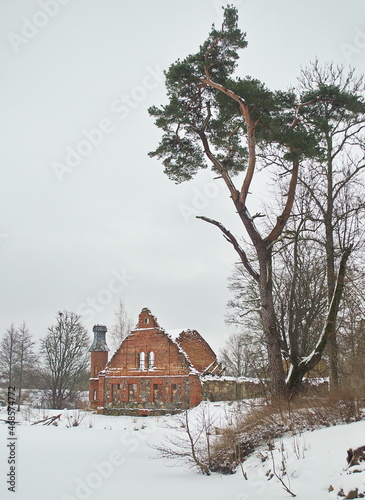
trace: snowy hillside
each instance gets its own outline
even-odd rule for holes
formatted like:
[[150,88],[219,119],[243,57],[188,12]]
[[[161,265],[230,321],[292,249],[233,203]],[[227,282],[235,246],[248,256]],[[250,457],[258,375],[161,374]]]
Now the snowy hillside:
[[[178,431],[168,428],[175,418],[170,416],[141,418],[94,415],[88,412],[47,410],[23,410],[19,419],[23,422],[16,427],[16,494],[7,491],[8,429],[4,422],[0,423],[0,468],[1,474],[0,499],[34,500],[103,500],[109,498],[128,500],[205,500],[271,500],[292,498],[290,494],[286,491],[277,476],[281,477],[285,485],[301,500],[336,500],[341,487],[345,493],[358,486],[360,492],[365,490],[365,474],[362,467],[354,467],[361,472],[349,474],[347,470],[346,452],[349,447],[355,448],[365,444],[365,421],[307,432],[295,437],[287,437],[276,442],[274,451],[263,449],[250,457],[243,465],[247,481],[240,468],[234,475],[224,476],[215,473],[208,477],[186,467],[172,467],[169,463],[157,458],[158,452],[152,447],[161,444],[167,435]],[[212,414],[218,427],[230,418],[231,407],[225,403],[202,403]],[[31,425],[32,422],[62,413],[57,426]],[[199,408],[190,411],[192,422],[199,414]],[[6,408],[0,408],[0,419],[7,418]],[[82,421],[76,428],[72,424],[74,419]]]

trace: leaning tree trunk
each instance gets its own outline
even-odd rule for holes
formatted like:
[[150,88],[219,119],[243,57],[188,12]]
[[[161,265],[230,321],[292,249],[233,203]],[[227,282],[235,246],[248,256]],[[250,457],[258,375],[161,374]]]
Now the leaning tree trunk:
[[[330,220],[326,222],[326,256],[327,278],[328,302],[329,304],[334,291],[336,282],[334,249],[333,232],[332,222]],[[328,347],[327,347],[329,359],[330,384],[331,388],[335,389],[338,388],[339,383],[338,362],[338,350],[336,326],[337,318],[334,319],[331,325],[331,330],[328,339]]]
[[343,253],[340,263],[336,282],[327,315],[326,321],[319,339],[315,347],[310,355],[302,360],[296,365],[291,366],[287,379],[287,388],[291,395],[295,395],[298,391],[302,382],[304,375],[314,368],[321,358],[324,350],[333,331],[333,328],[336,323],[337,315],[343,292],[347,261],[353,248],[349,247]]

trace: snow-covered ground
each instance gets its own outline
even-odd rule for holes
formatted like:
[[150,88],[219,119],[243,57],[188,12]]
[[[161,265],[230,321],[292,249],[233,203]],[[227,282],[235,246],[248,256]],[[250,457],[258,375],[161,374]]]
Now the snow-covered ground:
[[[10,466],[7,462],[10,454],[8,427],[4,422],[0,422],[0,498],[26,500],[102,500],[110,498],[129,500],[262,500],[271,500],[292,498],[273,474],[273,457],[276,464],[275,471],[299,500],[335,500],[341,487],[347,493],[350,489],[357,486],[361,492],[365,490],[365,472],[347,474],[346,449],[365,445],[365,421],[307,432],[295,437],[290,436],[276,442],[272,457],[267,449],[253,455],[242,465],[248,477],[246,481],[240,468],[235,475],[225,476],[216,473],[208,477],[184,466],[177,467],[157,458],[158,452],[151,446],[161,444],[167,435],[178,431],[168,428],[174,417],[111,417],[76,411],[36,410],[31,411],[23,409],[19,418],[23,424],[16,426],[15,458],[16,462],[16,493],[8,491],[7,476]],[[202,403],[212,414],[218,427],[231,417],[230,412],[234,406],[223,403]],[[35,421],[62,412],[58,426],[29,425]],[[73,427],[71,422],[82,414],[83,418],[79,426]],[[0,419],[7,419],[7,408],[0,408]],[[191,410],[192,422],[199,414],[200,408]],[[331,485],[334,491],[327,491]]]

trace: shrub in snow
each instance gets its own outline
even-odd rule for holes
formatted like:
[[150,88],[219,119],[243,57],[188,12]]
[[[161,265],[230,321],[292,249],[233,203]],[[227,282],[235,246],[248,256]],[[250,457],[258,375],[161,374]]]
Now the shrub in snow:
[[[363,402],[356,397],[348,394],[330,394],[326,397],[320,398],[316,397],[299,399],[293,403],[283,402],[265,405],[254,408],[249,412],[237,417],[235,422],[219,432],[221,436],[212,443],[210,451],[211,470],[225,474],[234,472],[239,464],[243,462],[252,452],[261,447],[266,446],[270,447],[270,443],[286,434],[295,435],[305,430],[310,430],[345,423],[354,422],[360,420],[362,416],[361,407]],[[303,450],[297,450],[299,454]]]

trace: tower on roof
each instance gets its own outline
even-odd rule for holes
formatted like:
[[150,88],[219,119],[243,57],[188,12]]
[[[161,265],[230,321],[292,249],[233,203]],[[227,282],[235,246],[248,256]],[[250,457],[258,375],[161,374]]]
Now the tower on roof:
[[89,350],[90,354],[90,369],[89,392],[89,399],[95,406],[99,406],[102,402],[102,394],[100,390],[98,377],[100,372],[105,369],[108,362],[108,353],[109,349],[106,342],[106,337],[107,327],[103,325],[94,325],[93,329],[94,335],[93,343]]
[[109,349],[106,342],[106,338],[107,327],[103,325],[94,325],[93,329],[94,335],[94,340],[92,345],[89,350],[90,352],[95,351],[109,351]]

